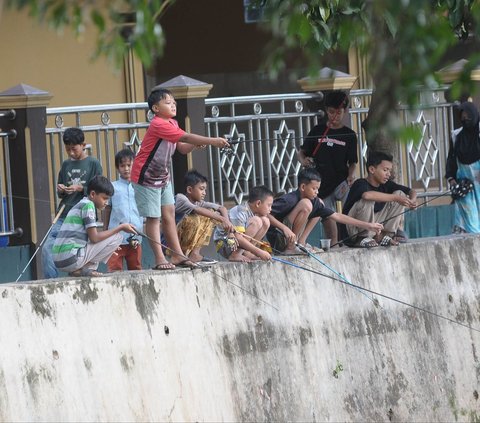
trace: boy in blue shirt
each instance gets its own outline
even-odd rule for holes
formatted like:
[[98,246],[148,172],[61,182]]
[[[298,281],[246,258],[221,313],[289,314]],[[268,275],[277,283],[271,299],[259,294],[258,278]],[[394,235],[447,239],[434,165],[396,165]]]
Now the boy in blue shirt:
[[[130,181],[131,177],[131,169],[134,158],[134,152],[127,148],[118,152],[115,156],[115,165],[120,177],[118,180],[113,182],[114,193],[105,209],[104,218],[104,230],[108,229],[112,229],[118,226],[122,223],[129,223],[140,230],[143,230],[143,220],[140,216],[136,205],[133,188]],[[141,238],[133,238],[125,233],[122,243],[115,253],[110,258],[107,263],[109,272],[119,271],[123,270],[123,259],[125,259],[128,270],[142,270],[141,261],[142,255]]]
[[82,130],[78,128],[67,128],[63,135],[63,141],[66,153],[70,157],[64,161],[58,174],[56,190],[59,197],[61,199],[60,206],[64,205],[65,207],[60,217],[53,226],[42,248],[42,265],[45,279],[58,277],[58,271],[54,264],[52,254],[52,249],[59,231],[68,212],[87,194],[86,189],[88,183],[94,176],[102,174],[102,168],[100,162],[96,159],[86,154],[85,147],[86,147],[84,134]]
[[100,261],[106,262],[115,251],[123,240],[123,235],[118,232],[124,231],[133,234],[137,233],[135,227],[129,223],[124,223],[111,230],[97,232],[96,209],[103,210],[114,192],[113,186],[109,180],[102,176],[96,176],[88,183],[87,190],[88,196],[84,198],[73,207],[66,217],[57,236],[53,249],[53,257],[55,265],[59,270],[67,272],[72,276],[99,276],[103,274],[96,272]]

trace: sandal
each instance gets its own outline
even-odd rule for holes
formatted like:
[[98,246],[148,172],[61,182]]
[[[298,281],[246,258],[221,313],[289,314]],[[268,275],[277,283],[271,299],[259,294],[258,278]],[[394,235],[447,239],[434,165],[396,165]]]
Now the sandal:
[[169,262],[165,262],[156,265],[151,269],[154,270],[171,270],[175,269],[175,265]]
[[382,246],[386,247],[393,246],[398,246],[399,244],[399,242],[395,240],[391,237],[389,235],[385,235],[380,241],[379,245]]
[[379,244],[372,238],[370,237],[366,237],[362,238],[357,241],[354,246],[360,248],[369,248],[378,247]]
[[196,263],[195,263],[189,259],[185,259],[174,265],[175,267],[184,268],[193,268],[198,267],[200,266]]

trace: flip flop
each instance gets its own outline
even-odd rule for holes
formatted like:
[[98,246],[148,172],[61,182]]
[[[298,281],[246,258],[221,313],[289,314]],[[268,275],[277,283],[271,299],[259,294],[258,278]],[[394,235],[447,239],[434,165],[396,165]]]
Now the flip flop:
[[173,264],[169,262],[166,262],[155,265],[152,269],[153,270],[171,270],[175,269],[176,266]]
[[364,237],[357,241],[354,245],[354,247],[361,248],[371,248],[378,247],[379,244],[372,238],[370,237]]
[[387,247],[392,246],[397,246],[399,245],[398,241],[395,240],[391,237],[387,235],[385,235],[381,240],[379,244],[381,246]]
[[192,269],[199,266],[198,264],[193,262],[189,259],[185,259],[180,262],[175,264],[175,267],[184,268],[190,268]]
[[204,266],[214,265],[214,264],[218,263],[218,261],[214,259],[207,257],[204,256],[200,261],[196,262],[197,265]]

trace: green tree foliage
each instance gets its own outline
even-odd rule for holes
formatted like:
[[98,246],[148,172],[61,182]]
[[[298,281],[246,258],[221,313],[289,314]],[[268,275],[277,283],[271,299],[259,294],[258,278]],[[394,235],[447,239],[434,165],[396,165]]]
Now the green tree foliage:
[[[474,24],[480,20],[480,4],[477,0],[265,0],[256,0],[251,7],[263,7],[265,19],[263,24],[273,33],[273,40],[268,50],[267,68],[274,74],[285,66],[285,57],[290,57],[293,51],[301,51],[313,77],[322,65],[322,56],[329,52],[338,51],[346,53],[354,46],[367,61],[370,75],[375,89],[367,124],[367,141],[376,148],[388,150],[392,138],[398,138],[403,130],[395,121],[395,108],[400,101],[413,106],[417,104],[419,87],[435,88],[441,84],[436,72],[446,51],[460,40],[473,36],[478,38],[480,28]],[[460,79],[453,87],[453,92],[459,94],[461,90],[471,90],[470,71],[480,63],[480,54],[475,54],[470,60]]]
[[[4,0],[7,7],[19,10],[27,10],[31,16],[58,30],[69,27],[78,35],[82,34],[90,24],[96,29],[98,34],[95,56],[106,56],[116,67],[120,67],[130,48],[146,67],[150,67],[155,58],[162,55],[165,40],[159,20],[164,12],[175,0],[74,0]],[[2,0],[0,0],[0,13]]]

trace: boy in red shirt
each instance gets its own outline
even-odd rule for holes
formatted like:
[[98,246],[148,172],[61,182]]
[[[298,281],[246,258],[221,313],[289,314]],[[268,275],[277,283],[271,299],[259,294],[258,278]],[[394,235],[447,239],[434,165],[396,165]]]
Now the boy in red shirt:
[[[135,193],[135,198],[140,215],[146,218],[145,229],[146,234],[149,238],[151,248],[155,256],[156,264],[154,268],[158,270],[173,269],[177,265],[194,265],[189,260],[185,260],[179,243],[175,221],[175,212],[173,192],[170,179],[171,158],[176,149],[183,154],[188,154],[197,146],[211,145],[220,148],[230,146],[225,138],[213,138],[187,133],[178,127],[178,123],[173,119],[176,115],[176,103],[171,92],[165,89],[155,89],[150,95],[147,101],[150,109],[155,115],[146,133],[132,167],[131,179]],[[179,254],[172,254],[171,262],[166,261],[160,242],[160,220],[167,243],[172,250]]]

